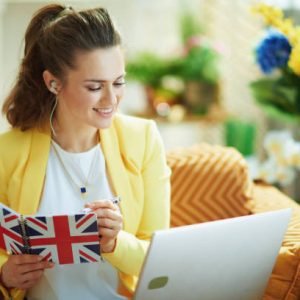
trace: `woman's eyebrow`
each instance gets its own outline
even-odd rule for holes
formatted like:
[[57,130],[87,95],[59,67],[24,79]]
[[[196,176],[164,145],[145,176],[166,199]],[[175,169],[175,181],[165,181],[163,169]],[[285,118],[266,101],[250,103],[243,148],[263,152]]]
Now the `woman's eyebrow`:
[[[92,78],[91,79],[87,79],[83,81],[86,82],[93,82],[100,83],[110,81],[108,80],[93,79]],[[125,73],[121,75],[114,80],[115,81],[121,79],[125,76]]]

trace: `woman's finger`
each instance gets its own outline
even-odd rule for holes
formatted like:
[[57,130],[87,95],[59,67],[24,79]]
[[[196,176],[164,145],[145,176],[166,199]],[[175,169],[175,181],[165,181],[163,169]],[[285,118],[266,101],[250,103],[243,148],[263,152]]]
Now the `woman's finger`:
[[43,257],[41,256],[35,255],[23,254],[21,255],[11,255],[9,258],[9,259],[12,263],[16,265],[29,264],[34,264],[39,262],[43,260]]
[[100,236],[101,234],[100,244],[102,240],[103,242],[103,239],[115,239],[117,235],[118,231],[117,233],[115,230],[108,228],[100,228],[99,231]]
[[122,229],[122,224],[121,222],[109,219],[98,219],[98,226],[101,228],[106,228],[114,230],[118,232],[119,231]]
[[23,273],[22,280],[24,282],[31,281],[35,281],[35,282],[43,275],[44,269],[39,269],[41,270],[37,270],[25,273],[24,275]]
[[121,213],[118,211],[113,211],[109,209],[97,209],[95,212],[97,216],[97,218],[106,219],[114,220],[120,222],[122,222],[122,218],[123,220]]
[[29,272],[39,270],[43,270],[47,268],[52,268],[54,265],[54,263],[47,261],[41,261],[41,262],[33,264],[28,264],[20,265],[18,268],[19,273],[23,274]]
[[91,202],[86,204],[85,206],[90,208],[94,210],[101,208],[109,208],[113,210],[117,210],[119,209],[117,204],[115,204],[110,200],[96,200],[98,201]]

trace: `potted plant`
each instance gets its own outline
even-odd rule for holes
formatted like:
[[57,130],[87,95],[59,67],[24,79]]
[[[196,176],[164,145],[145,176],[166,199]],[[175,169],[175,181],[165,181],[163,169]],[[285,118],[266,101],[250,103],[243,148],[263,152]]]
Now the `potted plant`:
[[182,48],[179,54],[166,58],[161,57],[153,53],[145,52],[140,53],[133,59],[129,59],[127,67],[128,77],[138,81],[144,85],[147,92],[149,104],[154,112],[158,103],[165,102],[171,105],[179,103],[192,113],[197,114],[202,114],[207,112],[212,103],[216,103],[218,98],[218,84],[219,80],[218,63],[219,53],[212,44],[202,34],[202,30],[192,14],[185,12],[181,17],[180,28],[180,32],[182,40]]
[[127,70],[128,78],[142,83],[145,89],[146,96],[148,103],[149,114],[157,114],[156,107],[163,102],[172,105],[181,102],[183,88],[182,83],[178,77],[171,76],[173,67],[173,61],[167,58],[164,58],[150,52],[140,52],[134,59],[130,59],[127,65]]
[[219,74],[217,66],[218,66],[218,53],[209,43],[207,39],[198,35],[199,36],[192,36],[187,39],[184,45],[184,52],[182,56],[177,58],[174,62],[174,73],[179,77],[183,79],[185,83],[184,101],[188,108],[195,113],[202,114],[207,112],[212,103],[216,103],[218,100],[218,90]]

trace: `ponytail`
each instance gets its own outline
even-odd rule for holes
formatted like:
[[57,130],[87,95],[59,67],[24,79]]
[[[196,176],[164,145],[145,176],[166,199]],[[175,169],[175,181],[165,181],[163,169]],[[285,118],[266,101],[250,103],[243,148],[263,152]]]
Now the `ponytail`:
[[15,84],[7,98],[5,100],[2,111],[6,116],[9,123],[14,127],[18,127],[24,130],[37,126],[37,127],[42,126],[44,115],[50,112],[55,99],[47,89],[43,79],[43,72],[45,68],[40,50],[39,43],[42,37],[45,25],[57,17],[60,12],[64,10],[64,7],[59,5],[50,5],[38,11],[33,17],[25,33],[25,41],[24,56],[21,63],[18,76]]

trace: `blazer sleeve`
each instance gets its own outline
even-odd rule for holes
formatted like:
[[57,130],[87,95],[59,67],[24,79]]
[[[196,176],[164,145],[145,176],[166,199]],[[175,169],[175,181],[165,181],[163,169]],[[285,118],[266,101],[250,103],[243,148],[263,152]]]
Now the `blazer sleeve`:
[[155,123],[151,121],[146,131],[146,138],[145,151],[142,163],[141,172],[144,188],[143,210],[140,224],[136,235],[123,231],[119,233],[115,250],[111,253],[104,253],[103,257],[122,272],[129,275],[138,276],[140,271],[149,245],[149,241],[154,231],[156,230],[169,228],[170,224],[170,169],[167,165],[165,152],[162,140],[156,127]]
[[[0,202],[1,202],[6,205],[9,206],[8,200],[7,197],[7,186],[8,174],[6,174],[3,162],[3,158],[1,156],[0,159]],[[25,292],[22,290],[14,288],[9,290],[4,287],[0,281],[0,299],[8,300],[13,299],[23,299]],[[8,257],[8,255],[5,251],[1,249],[0,252],[0,274],[2,269],[3,264],[7,261]],[[0,143],[0,146],[2,146],[2,143]]]

